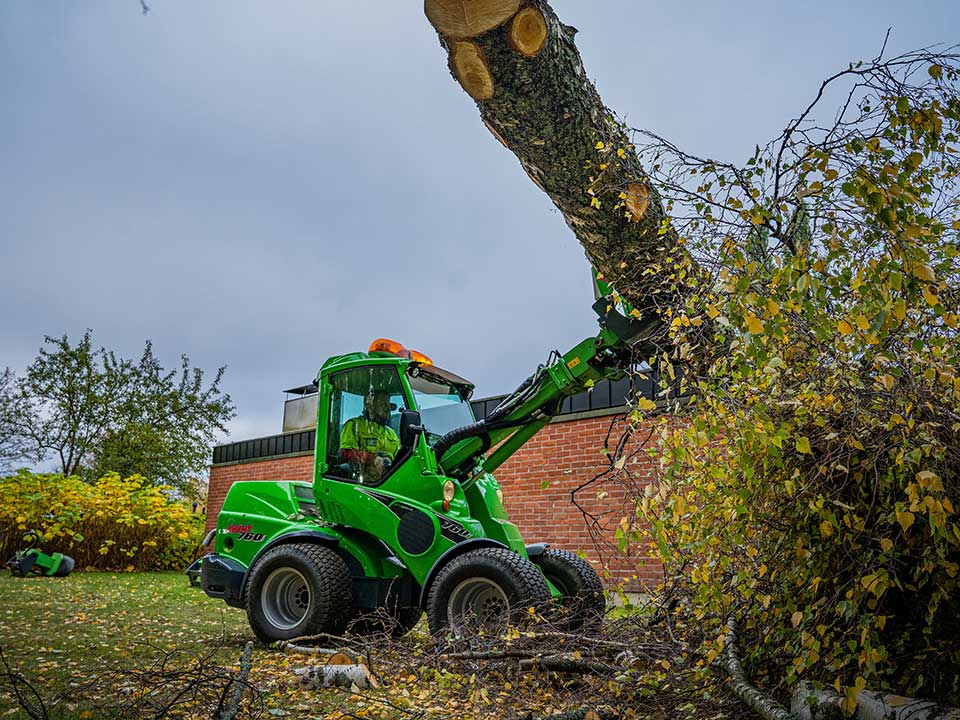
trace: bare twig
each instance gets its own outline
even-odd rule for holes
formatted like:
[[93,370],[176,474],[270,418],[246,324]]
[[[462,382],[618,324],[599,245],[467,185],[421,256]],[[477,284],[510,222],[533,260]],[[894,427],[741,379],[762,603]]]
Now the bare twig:
[[[252,660],[253,642],[251,641],[246,644],[241,658],[240,665],[236,678],[232,684],[233,689],[229,703],[220,716],[220,720],[233,720],[239,711],[244,689],[247,684],[247,679],[251,670]],[[227,688],[232,686],[228,685]]]
[[31,720],[48,720],[47,710],[42,698],[36,688],[23,676],[13,671],[9,665],[0,647],[0,662],[5,670],[0,675],[0,688],[4,681],[8,682],[20,708],[25,711]]

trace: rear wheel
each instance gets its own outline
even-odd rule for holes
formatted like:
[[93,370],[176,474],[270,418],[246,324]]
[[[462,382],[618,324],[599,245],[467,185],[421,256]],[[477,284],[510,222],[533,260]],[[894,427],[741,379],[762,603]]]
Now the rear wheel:
[[318,633],[340,634],[346,626],[352,606],[352,582],[346,563],[332,550],[323,546],[306,544],[287,544],[269,550],[258,560],[250,571],[245,594],[247,612],[250,625],[257,637],[265,643]]
[[53,576],[58,577],[66,577],[71,573],[75,565],[74,560],[69,556],[63,555],[59,566]]
[[605,597],[602,583],[590,564],[585,560],[566,550],[548,548],[540,555],[533,558],[545,576],[561,594],[561,616],[558,623],[569,629],[585,627],[595,627],[602,622],[605,609]]
[[438,574],[429,592],[427,611],[431,632],[437,635],[448,633],[456,637],[466,637],[479,634],[497,635],[511,623],[516,622],[525,616],[529,607],[541,606],[550,600],[551,594],[542,574],[530,561],[505,548],[482,548],[464,554],[452,560]]

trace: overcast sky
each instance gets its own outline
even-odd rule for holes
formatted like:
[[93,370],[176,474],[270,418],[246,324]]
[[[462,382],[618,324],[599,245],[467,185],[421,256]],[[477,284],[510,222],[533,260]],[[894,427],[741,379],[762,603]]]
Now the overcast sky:
[[[238,406],[231,441],[280,432],[283,389],[308,383],[327,356],[366,348],[375,337],[395,338],[476,382],[479,396],[512,390],[554,348],[563,351],[595,331],[588,263],[558,212],[482,125],[472,101],[449,76],[442,51],[416,0],[210,2],[153,0],[145,17],[136,0],[72,1],[0,0],[0,365],[22,370],[36,354],[45,334],[78,337],[91,327],[98,343],[136,357],[148,337],[167,366],[182,353],[208,371],[227,364],[224,386]],[[628,0],[553,0],[560,18],[578,28],[577,44],[605,102],[635,126],[649,128],[698,153],[739,161],[772,136],[813,96],[822,78],[856,59],[875,56],[889,26],[891,52],[960,39],[960,2],[950,1],[664,2]]]

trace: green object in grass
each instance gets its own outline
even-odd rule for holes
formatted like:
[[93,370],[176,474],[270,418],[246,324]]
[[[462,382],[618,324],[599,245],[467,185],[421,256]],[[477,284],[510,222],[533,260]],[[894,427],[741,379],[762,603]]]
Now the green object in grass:
[[37,531],[29,531],[24,535],[22,541],[27,545],[8,558],[7,565],[13,575],[19,577],[25,577],[30,573],[48,577],[64,577],[70,574],[74,567],[74,560],[69,556],[56,552],[48,555],[42,552],[36,547],[43,540]]

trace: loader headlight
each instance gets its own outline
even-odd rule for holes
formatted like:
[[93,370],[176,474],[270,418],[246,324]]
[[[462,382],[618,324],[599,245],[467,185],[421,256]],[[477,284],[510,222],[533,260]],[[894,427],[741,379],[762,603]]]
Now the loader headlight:
[[443,510],[445,511],[449,510],[450,504],[455,495],[455,486],[453,482],[449,480],[446,480],[443,486]]
[[504,502],[504,495],[501,489],[497,487],[496,494],[496,495],[501,504],[505,503]]

